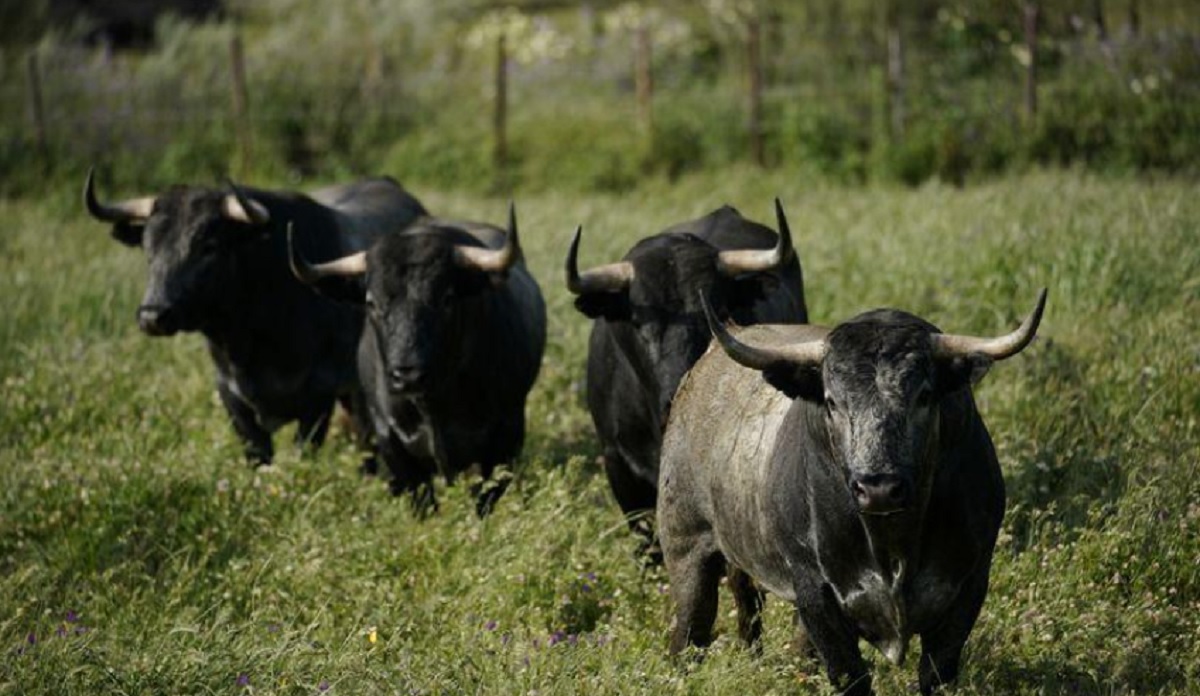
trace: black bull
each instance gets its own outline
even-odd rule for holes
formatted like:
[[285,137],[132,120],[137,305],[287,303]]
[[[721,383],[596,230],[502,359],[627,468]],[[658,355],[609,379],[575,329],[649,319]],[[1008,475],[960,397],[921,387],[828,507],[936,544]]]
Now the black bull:
[[218,393],[250,460],[268,464],[273,456],[271,433],[288,422],[298,421],[297,442],[317,446],[323,441],[335,401],[340,400],[360,426],[365,425],[355,371],[355,354],[363,317],[361,309],[323,298],[293,277],[288,267],[286,229],[293,225],[298,245],[308,257],[322,261],[358,251],[385,232],[403,229],[427,211],[393,179],[379,178],[326,188],[307,194],[231,187],[225,191],[193,186],[175,186],[160,195],[104,204],[97,201],[90,172],[84,194],[86,209],[98,220],[113,223],[112,236],[127,246],[141,246],[148,260],[148,283],[136,317],[143,331],[156,337],[195,330],[203,334],[216,369]]
[[649,528],[638,518],[655,509],[662,433],[679,380],[706,349],[711,339],[699,301],[700,291],[715,308],[742,324],[806,322],[807,318],[801,267],[793,248],[786,217],[777,199],[776,211],[779,234],[726,206],[637,242],[622,261],[578,272],[576,260],[580,236],[578,230],[567,259],[567,285],[577,296],[576,308],[595,320],[590,337],[587,367],[587,403],[604,453],[605,471],[616,500],[638,530],[649,536]]
[[[310,264],[297,253],[292,260],[297,276],[342,299],[365,304],[369,320],[362,330],[357,363],[373,424],[379,453],[390,468],[394,493],[410,492],[419,512],[435,504],[431,483],[436,473],[448,480],[476,465],[484,479],[490,478],[496,466],[516,458],[524,441],[526,399],[538,373],[546,339],[546,314],[540,290],[524,264],[512,209],[507,234],[494,226],[426,218],[401,234],[386,235],[365,252],[322,264]],[[503,491],[504,480],[480,487],[477,511],[484,515]]]
[[696,365],[680,387],[664,439],[658,524],[676,610],[671,651],[710,642],[720,573],[726,570],[739,612],[739,631],[748,643],[759,639],[762,588],[795,603],[801,636],[814,646],[833,683],[853,694],[870,694],[870,678],[857,644],[865,638],[899,664],[912,634],[921,636],[920,685],[924,694],[957,676],[962,649],[986,596],[990,563],[1005,504],[1004,485],[992,442],[974,403],[971,387],[993,362],[1015,355],[1033,339],[1044,307],[1044,290],[1033,313],[1012,334],[992,339],[947,335],[913,315],[893,310],[874,310],[830,330],[812,326],[762,326],[745,328],[734,338],[709,315],[719,342]]

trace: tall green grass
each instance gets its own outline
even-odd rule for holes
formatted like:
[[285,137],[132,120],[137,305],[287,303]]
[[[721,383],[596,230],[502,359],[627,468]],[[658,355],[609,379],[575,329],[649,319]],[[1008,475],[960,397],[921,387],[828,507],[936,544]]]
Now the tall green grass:
[[[513,485],[491,517],[480,522],[463,487],[445,491],[441,513],[421,522],[377,480],[359,478],[349,439],[336,434],[322,451],[306,458],[284,445],[275,468],[247,468],[215,396],[207,354],[196,335],[156,341],[139,335],[132,317],[145,274],[141,256],[109,240],[105,227],[85,219],[74,186],[38,201],[0,201],[0,433],[0,692],[7,693],[393,693],[831,693],[815,664],[788,651],[790,610],[769,601],[764,654],[750,655],[733,637],[732,603],[724,596],[716,644],[702,664],[673,664],[665,655],[669,605],[662,574],[638,567],[630,538],[594,461],[597,451],[581,396],[588,322],[575,312],[560,279],[563,253],[575,223],[586,226],[582,264],[613,261],[636,239],[728,201],[753,218],[770,221],[770,198],[779,194],[788,208],[809,285],[809,305],[816,321],[830,324],[876,306],[906,307],[957,333],[1008,330],[1030,307],[1040,286],[1051,292],[1039,340],[1021,356],[996,366],[977,392],[1004,466],[1010,502],[987,603],[970,642],[959,694],[1074,694],[1193,693],[1200,680],[1200,295],[1200,198],[1190,183],[1114,181],[1069,173],[1029,175],[962,190],[933,185],[917,189],[808,187],[781,175],[735,169],[612,195],[534,195],[517,200],[524,245],[549,303],[548,355],[530,403],[528,442]],[[417,189],[430,209],[458,217],[501,220],[506,201]],[[871,651],[880,694],[905,694],[915,666],[889,667]]]

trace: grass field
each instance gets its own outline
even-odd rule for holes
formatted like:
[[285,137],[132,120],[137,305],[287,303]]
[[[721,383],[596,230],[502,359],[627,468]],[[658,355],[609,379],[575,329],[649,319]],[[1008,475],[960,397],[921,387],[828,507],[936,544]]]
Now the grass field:
[[[780,194],[791,216],[816,322],[832,323],[878,305],[908,308],[953,332],[1006,332],[1028,311],[1042,285],[1051,297],[1038,342],[1018,358],[996,366],[976,392],[1003,463],[1010,503],[992,574],[992,590],[970,641],[958,694],[1200,694],[1200,192],[1194,183],[1110,181],[1069,173],[1038,173],[961,190],[936,186],[916,190],[809,188],[782,175],[735,171],[642,188],[623,197],[538,195],[518,199],[522,238],[550,310],[550,345],[530,406],[527,444],[512,487],[489,519],[479,521],[463,486],[443,492],[441,513],[421,522],[377,480],[361,479],[348,437],[335,433],[321,452],[304,458],[284,443],[275,467],[255,472],[245,465],[212,386],[212,371],[199,336],[154,341],[139,334],[132,316],[144,284],[144,260],[84,217],[75,185],[38,201],[0,201],[0,635],[0,692],[27,694],[279,693],[746,694],[831,692],[816,666],[788,651],[790,609],[769,601],[764,652],[754,657],[735,641],[730,597],[723,595],[718,640],[703,663],[678,664],[665,656],[669,608],[664,576],[635,564],[630,539],[594,460],[598,452],[581,396],[588,322],[574,311],[561,279],[561,261],[575,223],[585,224],[582,265],[615,260],[635,239],[729,201],[750,217],[771,222],[771,197]],[[506,201],[415,189],[436,213],[501,221]],[[915,678],[915,659],[895,669],[870,650],[880,694],[901,694]]]

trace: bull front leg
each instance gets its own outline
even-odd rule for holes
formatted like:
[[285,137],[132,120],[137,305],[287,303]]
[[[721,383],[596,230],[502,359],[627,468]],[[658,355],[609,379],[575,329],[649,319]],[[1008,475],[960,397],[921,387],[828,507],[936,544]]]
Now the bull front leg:
[[294,439],[296,446],[306,453],[312,452],[320,448],[328,434],[333,408],[333,401],[322,399],[312,406],[298,419],[298,425]]
[[256,413],[251,407],[233,392],[224,378],[219,377],[217,383],[218,392],[223,405],[230,418],[236,433],[242,442],[246,459],[255,466],[269,465],[273,457],[273,447],[270,433],[260,426]]
[[761,649],[760,640],[762,629],[762,618],[761,613],[765,598],[764,592],[757,587],[752,578],[742,570],[731,565],[728,569],[728,583],[737,607],[739,636],[748,647],[757,651]]
[[964,586],[955,603],[942,621],[931,630],[921,633],[922,653],[919,666],[919,684],[922,695],[932,694],[939,686],[953,682],[958,677],[962,650],[981,610],[987,592],[990,563],[985,563],[983,569]]
[[434,491],[433,476],[431,471],[406,449],[395,433],[389,431],[384,435],[377,435],[377,447],[378,455],[388,467],[391,477],[389,484],[393,496],[409,494],[414,513],[418,518],[424,518],[436,511],[438,507]]
[[718,605],[719,581],[724,567],[724,558],[717,549],[711,535],[706,539],[694,539],[689,548],[664,549],[665,562],[670,582],[670,592],[675,605],[675,615],[669,647],[670,654],[677,655],[690,646],[704,648],[711,644]]
[[803,570],[804,566],[802,561],[792,566],[802,569],[794,580],[796,607],[805,636],[814,648],[831,682],[846,696],[868,696],[872,695],[871,677],[858,645],[858,636],[856,630],[844,614],[831,587],[816,573]]

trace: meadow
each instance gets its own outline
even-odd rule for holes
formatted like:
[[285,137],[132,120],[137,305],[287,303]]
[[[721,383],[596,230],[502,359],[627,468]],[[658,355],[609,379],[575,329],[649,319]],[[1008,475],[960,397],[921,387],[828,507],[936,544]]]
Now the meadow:
[[[87,219],[74,184],[33,199],[0,199],[0,594],[0,693],[13,694],[571,694],[831,694],[817,664],[789,650],[791,608],[768,600],[764,650],[755,656],[736,641],[732,603],[723,589],[718,640],[703,661],[674,662],[665,655],[670,605],[662,572],[642,567],[596,460],[598,450],[582,398],[588,321],[574,310],[562,280],[562,261],[574,225],[584,224],[583,266],[616,260],[636,239],[725,203],[772,225],[771,198],[780,195],[790,215],[815,322],[832,324],[879,305],[906,308],[955,333],[1007,332],[1030,309],[1041,286],[1049,287],[1049,306],[1036,343],[1020,356],[995,366],[976,392],[1004,468],[1009,501],[987,601],[968,647],[957,694],[1200,694],[1200,196],[1193,180],[1105,178],[1076,172],[1032,172],[960,189],[931,183],[915,189],[809,184],[784,174],[736,168],[686,176],[671,185],[651,181],[623,194],[534,194],[517,198],[524,250],[549,303],[549,346],[531,402],[525,452],[514,468],[514,484],[488,519],[479,520],[464,485],[441,491],[441,512],[422,521],[379,480],[360,477],[349,437],[336,430],[322,451],[302,456],[279,433],[276,465],[255,471],[246,465],[215,394],[208,356],[198,335],[152,340],[138,333],[133,314],[144,285],[144,258],[110,240],[105,226]],[[500,222],[507,200],[411,186],[436,213]],[[868,649],[879,694],[901,694],[916,677],[915,659],[896,669]],[[104,188],[106,198],[142,193]]]

